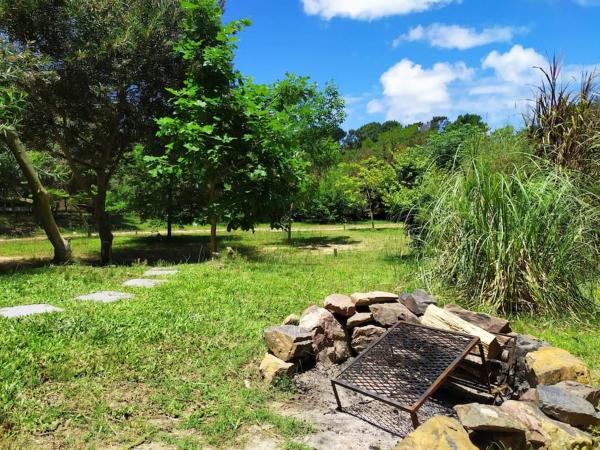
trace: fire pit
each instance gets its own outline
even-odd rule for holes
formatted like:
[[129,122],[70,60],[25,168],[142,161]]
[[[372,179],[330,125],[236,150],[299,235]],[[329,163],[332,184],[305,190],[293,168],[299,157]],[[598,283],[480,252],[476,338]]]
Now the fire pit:
[[417,428],[419,424],[418,411],[427,401],[427,408],[431,413],[436,414],[436,402],[431,398],[458,366],[470,354],[476,354],[481,360],[481,383],[490,391],[487,368],[483,348],[478,337],[401,321],[375,342],[335,378],[331,382],[339,410],[356,415],[360,415],[355,406],[349,409],[343,408],[338,391],[340,387],[353,391],[382,404],[390,406],[410,414],[413,427]]

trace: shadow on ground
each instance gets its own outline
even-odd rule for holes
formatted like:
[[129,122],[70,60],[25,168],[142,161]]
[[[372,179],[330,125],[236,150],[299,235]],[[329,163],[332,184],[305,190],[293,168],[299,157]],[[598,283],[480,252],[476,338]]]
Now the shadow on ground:
[[295,237],[290,240],[283,240],[280,242],[268,244],[268,245],[280,247],[283,246],[287,246],[304,249],[328,248],[338,246],[344,246],[360,244],[361,241],[354,240],[348,236],[334,236],[330,237],[326,236],[313,236],[311,237]]

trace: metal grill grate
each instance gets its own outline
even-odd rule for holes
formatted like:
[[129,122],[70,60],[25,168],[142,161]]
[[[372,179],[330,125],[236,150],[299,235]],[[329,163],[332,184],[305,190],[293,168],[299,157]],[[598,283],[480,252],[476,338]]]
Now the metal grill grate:
[[[485,363],[482,347],[477,337],[433,328],[420,325],[401,322],[392,328],[382,337],[366,350],[332,382],[339,410],[343,410],[336,387],[340,386],[410,413],[414,427],[418,426],[419,421],[416,412],[439,388],[461,361],[478,346],[483,368],[485,373]],[[482,380],[487,378],[487,374],[482,372]]]

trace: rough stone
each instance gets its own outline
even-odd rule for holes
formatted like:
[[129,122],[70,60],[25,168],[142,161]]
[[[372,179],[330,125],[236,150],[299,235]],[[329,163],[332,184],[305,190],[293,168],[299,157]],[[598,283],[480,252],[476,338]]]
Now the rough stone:
[[280,326],[273,326],[266,329],[264,333],[264,337],[268,347],[271,352],[280,359],[286,362],[294,360],[305,360],[311,357],[312,351],[312,335],[310,331],[293,325],[284,325]]
[[346,326],[348,329],[352,329],[356,327],[365,325],[369,323],[373,320],[373,316],[369,311],[364,313],[356,313],[347,320]]
[[537,390],[535,388],[531,388],[526,391],[526,392],[522,394],[519,398],[520,401],[526,401],[531,402],[537,405],[539,404],[539,399],[537,394]]
[[425,291],[421,289],[418,289],[413,292],[406,295],[403,303],[412,313],[418,316],[422,316],[425,312],[428,306],[433,305],[437,305],[436,300]]
[[537,388],[537,394],[540,409],[547,415],[562,422],[575,426],[581,427],[600,424],[600,417],[591,403],[586,400],[567,391],[557,386],[551,386],[539,385]]
[[298,325],[300,320],[300,316],[296,314],[290,314],[285,319],[284,318],[283,325]]
[[266,354],[261,363],[259,369],[261,376],[266,383],[271,384],[284,377],[293,375],[295,368],[294,364],[286,362],[270,354]]
[[94,293],[80,296],[75,299],[85,301],[91,301],[103,303],[110,303],[125,299],[129,299],[134,298],[134,294],[112,291],[102,291]]
[[61,308],[60,308],[47,304],[33,304],[29,305],[26,305],[2,308],[0,310],[0,316],[7,318],[16,318],[33,315],[40,314],[59,312],[65,311]]
[[518,433],[525,434],[526,427],[496,406],[486,405],[475,403],[459,405],[454,407],[460,421],[465,428],[469,430],[480,431],[490,431],[499,432]]
[[389,303],[398,301],[398,296],[393,293],[377,291],[372,292],[364,293],[355,293],[351,295],[351,298],[356,307],[363,306],[368,306],[373,304],[382,303]]
[[543,448],[549,450],[563,450],[567,449],[588,450],[593,449],[592,436],[569,425],[552,419],[548,417],[536,406],[529,402],[523,402],[510,400],[503,403],[499,408],[508,414],[514,419],[522,423],[527,428],[526,435],[527,441],[535,448]]
[[153,279],[132,279],[124,282],[123,286],[129,287],[148,288],[152,288],[156,286],[167,282],[167,280]]
[[336,319],[333,314],[325,309],[315,306],[311,306],[305,310],[300,319],[299,326],[308,330],[312,333],[313,349],[317,362],[326,365],[338,364],[343,362],[351,356],[346,332],[344,328]]
[[540,384],[551,385],[567,380],[576,381],[585,384],[589,384],[590,380],[590,373],[588,368],[582,361],[565,350],[553,347],[542,347],[535,351],[526,354],[525,358],[528,370],[529,383],[533,386]]
[[326,297],[324,301],[324,308],[333,313],[341,316],[348,317],[352,316],[356,312],[356,308],[352,300],[349,296],[341,294],[333,294]]
[[443,416],[439,416],[430,419],[414,431],[407,435],[399,444],[395,450],[478,450],[471,442],[467,433],[459,422],[455,419]]
[[573,381],[563,381],[555,385],[570,393],[586,400],[591,403],[594,407],[598,407],[600,400],[600,389],[592,386],[580,383]]
[[507,320],[482,313],[470,311],[460,307],[461,306],[450,304],[443,307],[450,312],[458,316],[464,320],[485,330],[492,333],[509,333],[511,330],[510,324]]
[[154,268],[147,270],[143,275],[144,277],[165,276],[170,276],[174,275],[178,273],[178,270],[174,269],[158,268]]
[[368,325],[363,327],[357,327],[353,329],[351,345],[354,350],[358,353],[363,351],[371,344],[377,339],[387,332],[384,328],[372,325]]
[[413,323],[419,323],[418,318],[405,306],[399,303],[394,303],[390,304],[374,304],[369,307],[375,322],[385,327],[390,327],[396,324],[400,321],[403,321]]

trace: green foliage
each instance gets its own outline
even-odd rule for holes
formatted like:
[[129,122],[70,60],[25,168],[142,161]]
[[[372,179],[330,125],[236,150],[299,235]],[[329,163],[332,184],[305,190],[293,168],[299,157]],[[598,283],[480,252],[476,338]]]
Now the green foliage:
[[[434,274],[458,286],[463,294],[472,304],[487,305],[501,312],[514,313],[584,316],[595,311],[596,305],[590,283],[596,282],[598,255],[594,242],[594,231],[599,224],[599,210],[586,200],[588,194],[581,191],[576,179],[559,169],[548,169],[531,162],[526,165],[502,165],[500,170],[489,156],[489,151],[500,145],[511,142],[499,135],[476,143],[471,156],[457,172],[449,176],[438,191],[436,200],[427,211],[427,222],[424,234],[425,253],[431,256]],[[519,137],[511,140],[516,147],[513,154],[519,154]]]

